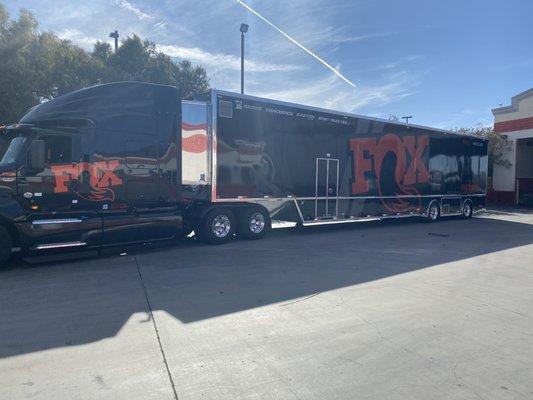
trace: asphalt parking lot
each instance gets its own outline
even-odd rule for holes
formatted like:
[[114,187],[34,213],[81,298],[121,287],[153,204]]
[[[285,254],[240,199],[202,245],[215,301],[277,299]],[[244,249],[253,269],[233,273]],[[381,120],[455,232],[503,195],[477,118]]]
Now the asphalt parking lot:
[[117,250],[103,257],[56,263],[15,265],[0,274],[0,399],[11,399],[450,399],[533,399],[533,213],[491,213],[469,220],[444,220],[434,225],[408,220],[307,229],[301,233],[293,229],[277,229],[264,240],[254,242],[236,241],[224,246],[204,246],[192,239],[150,248]]

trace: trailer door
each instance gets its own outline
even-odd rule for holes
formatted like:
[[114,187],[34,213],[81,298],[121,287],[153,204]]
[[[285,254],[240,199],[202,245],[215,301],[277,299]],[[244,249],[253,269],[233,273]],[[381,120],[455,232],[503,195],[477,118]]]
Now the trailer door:
[[331,158],[317,158],[316,163],[315,213],[315,219],[334,219],[338,217],[338,190],[339,160]]

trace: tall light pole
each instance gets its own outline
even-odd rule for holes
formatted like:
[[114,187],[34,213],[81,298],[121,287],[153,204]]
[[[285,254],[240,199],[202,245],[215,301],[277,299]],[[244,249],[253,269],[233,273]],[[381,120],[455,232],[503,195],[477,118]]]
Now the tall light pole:
[[114,48],[116,54],[118,47],[118,42],[119,34],[117,30],[114,30],[116,31],[110,33],[109,36],[110,38],[114,38]]
[[244,94],[244,34],[248,31],[249,27],[249,25],[245,24],[241,24],[240,28],[241,36],[241,94]]

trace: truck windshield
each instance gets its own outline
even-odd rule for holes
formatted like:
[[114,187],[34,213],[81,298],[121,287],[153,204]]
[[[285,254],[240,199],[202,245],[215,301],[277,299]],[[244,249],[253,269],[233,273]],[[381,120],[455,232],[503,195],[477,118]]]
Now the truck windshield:
[[7,134],[0,135],[0,166],[4,166],[12,164],[16,162],[19,154],[23,147],[27,139],[26,137],[7,133]]

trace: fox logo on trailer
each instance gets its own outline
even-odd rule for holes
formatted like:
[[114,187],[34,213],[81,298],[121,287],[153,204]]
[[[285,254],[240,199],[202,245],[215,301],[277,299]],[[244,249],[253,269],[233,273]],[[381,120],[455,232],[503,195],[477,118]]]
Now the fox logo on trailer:
[[[418,184],[426,183],[430,180],[425,152],[429,145],[429,139],[427,135],[417,135],[401,136],[393,134],[387,134],[380,138],[366,138],[350,139],[350,149],[353,155],[353,168],[354,178],[351,189],[353,195],[368,193],[371,189],[367,177],[370,173],[375,179],[375,187],[379,196],[399,196],[404,195],[419,196],[419,192],[414,186]],[[395,187],[393,193],[386,193],[390,190],[389,186],[385,190],[383,182],[386,178],[383,167],[385,158],[391,155],[395,157],[394,178]],[[394,204],[384,204],[390,210],[394,212],[405,211],[408,206],[398,199]]]

